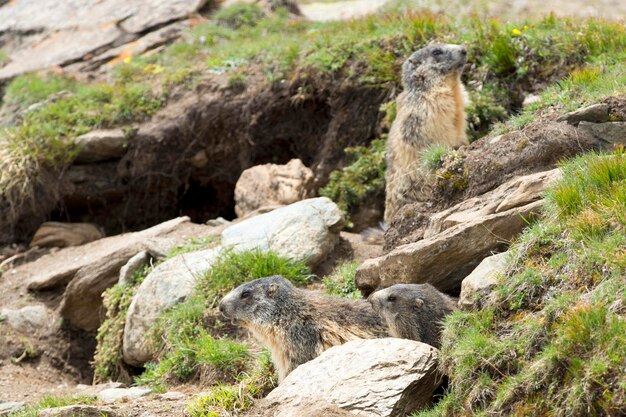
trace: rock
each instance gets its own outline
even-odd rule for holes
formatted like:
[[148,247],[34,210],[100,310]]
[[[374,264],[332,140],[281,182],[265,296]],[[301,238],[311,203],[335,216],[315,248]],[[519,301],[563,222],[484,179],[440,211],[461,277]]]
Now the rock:
[[508,252],[493,255],[486,258],[462,281],[459,302],[459,306],[465,308],[479,308],[482,304],[481,300],[485,298],[497,284],[497,278],[505,269]]
[[581,121],[578,126],[578,129],[610,144],[617,145],[626,145],[626,122],[589,123],[589,122]]
[[44,222],[36,232],[30,243],[30,247],[61,247],[76,246],[91,242],[100,239],[104,237],[104,235],[97,225],[89,223],[72,223],[50,222]]
[[314,176],[312,170],[308,168],[298,159],[293,159],[285,165],[266,164],[257,166],[244,170],[236,184],[235,191],[235,211],[238,217],[243,217],[253,211],[265,206],[280,205],[288,205],[307,198],[310,194]]
[[102,305],[101,295],[104,290],[118,282],[120,270],[134,255],[145,250],[154,255],[162,256],[173,247],[184,243],[193,236],[199,238],[211,233],[211,227],[191,224],[188,218],[184,217],[166,222],[143,231],[105,238],[82,246],[66,248],[40,258],[32,263],[16,268],[16,272],[27,281],[29,290],[40,290],[57,288],[67,284],[60,307],[61,316],[78,328],[89,331],[96,330],[100,323],[100,309]]
[[51,408],[40,410],[37,417],[74,417],[78,416],[83,417],[121,417],[122,415],[110,408],[106,407],[87,405],[70,405],[70,406]]
[[225,229],[222,235],[222,244],[226,247],[231,246],[236,250],[250,250],[257,249],[265,251],[270,250],[275,251],[283,256],[308,262],[310,266],[314,266],[323,260],[334,247],[338,240],[339,233],[343,224],[342,214],[337,205],[327,198],[322,197],[302,201],[244,220]]
[[495,189],[478,197],[468,199],[448,209],[430,216],[424,234],[425,238],[431,237],[447,229],[456,225],[469,222],[491,214],[504,212],[513,208],[520,207],[539,200],[546,189],[560,179],[562,174],[559,168],[551,170],[514,178]]
[[128,261],[120,270],[118,281],[118,285],[126,285],[131,283],[131,279],[135,273],[149,263],[152,258],[148,251],[144,250],[131,257]]
[[24,402],[13,402],[9,401],[7,402],[0,402],[0,416],[6,416],[19,411],[26,407]]
[[203,0],[155,0],[148,3],[141,0],[83,0],[78,8],[73,2],[59,2],[55,0],[31,0],[16,2],[8,7],[0,7],[0,32],[20,38],[19,42],[8,42],[9,47],[12,43],[19,45],[19,49],[8,51],[11,61],[0,69],[0,80],[4,80],[23,73],[61,65],[66,65],[82,60],[89,61],[91,54],[100,55],[106,51],[134,41],[154,29],[159,29],[165,24],[179,20],[200,9],[207,2]]
[[607,122],[609,119],[610,106],[605,103],[599,103],[570,112],[558,117],[556,122],[566,122],[577,127],[581,121],[587,122],[600,123]]
[[430,283],[443,292],[454,292],[460,289],[461,280],[490,253],[502,250],[506,243],[519,234],[527,225],[528,219],[538,214],[543,204],[541,200],[518,208],[514,208],[506,211],[468,219],[433,236],[420,241],[399,246],[384,256],[366,261],[357,269],[356,284],[363,294],[367,295],[379,288],[384,288],[397,283]]
[[146,345],[146,334],[153,325],[162,312],[186,299],[194,289],[197,278],[206,273],[222,251],[218,248],[183,254],[170,259],[157,266],[144,280],[133,299],[127,313],[123,342],[123,356],[125,362],[135,366],[139,366],[153,358],[153,352]]
[[438,350],[420,342],[395,338],[358,340],[330,348],[313,360],[298,367],[275,389],[263,401],[275,416],[288,417],[318,415],[320,409],[332,405],[360,416],[385,417],[405,416],[430,404],[433,392],[438,387],[439,377],[437,372],[438,358]]
[[356,0],[352,1],[327,2],[319,1],[310,3],[300,4],[299,7],[302,14],[306,19],[314,21],[348,20],[362,17],[376,12],[382,8],[389,0]]
[[14,310],[10,309],[4,309],[0,310],[0,316],[5,318],[6,321],[11,327],[20,332],[30,334],[37,333],[48,328],[54,321],[52,311],[48,310],[44,305],[33,305]]
[[115,129],[111,130],[96,130],[80,136],[75,139],[78,150],[74,163],[91,163],[105,161],[111,159],[119,158],[125,154],[127,147],[128,138],[122,129]]
[[522,107],[526,107],[530,105],[541,101],[541,97],[539,95],[531,94],[524,98],[522,105]]
[[159,399],[167,401],[176,401],[185,400],[187,397],[187,395],[181,392],[175,391],[171,391],[158,395],[157,398]]
[[107,383],[91,385],[79,384],[75,387],[75,391],[80,395],[85,396],[95,397],[100,392],[107,389],[116,388],[126,388],[125,384],[118,382],[109,382]]
[[130,388],[111,388],[103,390],[98,393],[98,399],[104,402],[111,403],[120,400],[132,400],[140,398],[149,395],[152,391],[150,388],[132,387]]

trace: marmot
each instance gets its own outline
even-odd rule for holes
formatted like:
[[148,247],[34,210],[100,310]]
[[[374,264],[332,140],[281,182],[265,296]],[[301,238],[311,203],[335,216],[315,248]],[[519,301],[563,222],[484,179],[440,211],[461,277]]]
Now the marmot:
[[368,298],[373,308],[387,323],[390,334],[394,337],[416,340],[440,348],[440,336],[443,320],[446,315],[457,309],[457,303],[453,298],[442,293],[430,284],[397,284],[375,292]]
[[413,53],[403,65],[402,78],[404,90],[396,99],[397,115],[390,129],[387,147],[386,196],[384,220],[390,225],[394,215],[405,203],[424,200],[427,196],[421,165],[421,152],[431,144],[446,145],[454,148],[469,144],[466,134],[466,123],[465,107],[468,100],[467,92],[460,78],[467,56],[466,50],[459,45],[443,44],[425,47]]
[[269,348],[273,360],[279,371],[279,382],[298,366],[315,358],[328,348],[357,339],[387,337],[388,333],[384,322],[365,300],[353,301],[337,297],[326,296],[309,290],[298,289],[281,275],[253,280],[238,287],[225,296],[220,303],[219,309],[225,317],[250,330],[255,337]]

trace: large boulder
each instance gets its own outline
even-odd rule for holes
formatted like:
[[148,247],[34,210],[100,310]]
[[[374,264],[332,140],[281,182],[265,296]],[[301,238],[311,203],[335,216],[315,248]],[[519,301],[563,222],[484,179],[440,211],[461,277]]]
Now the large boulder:
[[505,271],[508,252],[503,252],[486,258],[462,281],[459,302],[459,306],[465,308],[480,308],[482,302],[489,294],[496,285],[499,275]]
[[311,193],[311,189],[314,177],[312,170],[308,168],[298,159],[293,159],[285,165],[266,164],[253,167],[243,171],[235,187],[235,211],[238,217],[243,217],[262,207],[280,205],[288,205],[307,198]]
[[298,417],[306,415],[326,415],[319,411],[324,408],[336,407],[359,416],[370,417],[394,417],[405,416],[430,404],[440,378],[437,372],[438,350],[424,343],[404,339],[392,338],[379,339],[358,340],[330,348],[313,360],[298,367],[275,389],[263,400],[264,414],[285,417]]
[[487,256],[505,249],[507,244],[526,227],[530,218],[539,214],[543,203],[540,199],[543,191],[561,176],[559,169],[554,169],[513,179],[485,195],[467,200],[429,218],[423,234],[424,238],[416,242],[401,245],[381,257],[368,260],[361,265],[357,271],[356,278],[357,286],[366,295],[379,288],[383,288],[398,283],[430,283],[443,291],[459,291],[462,280]]
[[237,251],[258,249],[263,251],[272,250],[286,257],[306,261],[310,266],[314,266],[321,262],[335,246],[339,239],[339,234],[343,224],[343,216],[337,205],[327,198],[321,197],[302,201],[244,220],[225,229],[222,235],[222,245],[231,246]]
[[128,311],[125,325],[123,343],[123,357],[125,362],[135,366],[139,366],[153,358],[153,353],[146,344],[146,334],[155,322],[161,313],[186,299],[193,291],[197,279],[208,271],[219,256],[221,249],[211,249],[179,255],[168,260],[157,266],[143,281],[132,301]]
[[78,246],[103,238],[104,235],[97,225],[89,223],[72,223],[50,222],[44,222],[36,232],[30,243],[30,247],[59,247]]
[[16,268],[16,275],[28,282],[29,290],[47,290],[61,288],[66,286],[60,308],[61,316],[77,327],[89,331],[96,330],[100,323],[100,311],[102,304],[102,293],[118,281],[120,270],[131,258],[140,252],[147,251],[158,258],[174,247],[185,242],[192,237],[201,237],[212,234],[212,227],[192,224],[187,217],[181,217],[139,232],[109,237],[80,246],[66,248],[44,256],[33,262]]

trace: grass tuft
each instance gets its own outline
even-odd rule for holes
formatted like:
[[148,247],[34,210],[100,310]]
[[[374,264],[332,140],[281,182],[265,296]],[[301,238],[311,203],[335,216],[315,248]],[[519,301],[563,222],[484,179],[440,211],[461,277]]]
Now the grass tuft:
[[323,283],[325,288],[325,292],[330,295],[345,297],[351,299],[358,299],[362,298],[362,294],[356,287],[355,279],[356,271],[359,265],[355,262],[347,262],[340,265],[334,270],[332,274],[323,278]]
[[82,405],[89,405],[97,403],[97,397],[81,396],[64,396],[60,397],[50,396],[46,396],[33,405],[28,407],[20,411],[9,414],[9,417],[35,417],[39,416],[39,412],[44,409],[62,407],[81,404]]

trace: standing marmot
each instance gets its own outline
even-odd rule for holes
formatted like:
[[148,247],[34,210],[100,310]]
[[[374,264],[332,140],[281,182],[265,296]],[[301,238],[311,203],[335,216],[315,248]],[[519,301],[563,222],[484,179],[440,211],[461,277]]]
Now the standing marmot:
[[466,59],[466,49],[457,45],[444,44],[425,47],[413,53],[403,65],[402,76],[404,91],[397,97],[397,115],[390,130],[387,146],[386,199],[385,208],[385,223],[390,224],[396,211],[408,202],[423,201],[426,187],[421,172],[421,152],[430,144],[440,144],[455,147],[467,144],[465,107],[467,99],[467,94],[460,78]]
[[442,293],[430,284],[397,284],[375,292],[368,298],[374,310],[384,318],[389,328],[390,334],[395,337],[416,340],[440,348],[440,337],[442,323],[445,316],[457,308],[457,302],[452,298]]
[[328,348],[357,339],[385,337],[388,333],[383,321],[365,300],[353,301],[337,297],[325,296],[309,290],[298,289],[283,277],[275,276],[251,281],[236,288],[222,299],[219,308],[223,315],[251,331],[254,336],[269,348],[273,360],[279,371],[280,382],[296,367],[315,358]]

